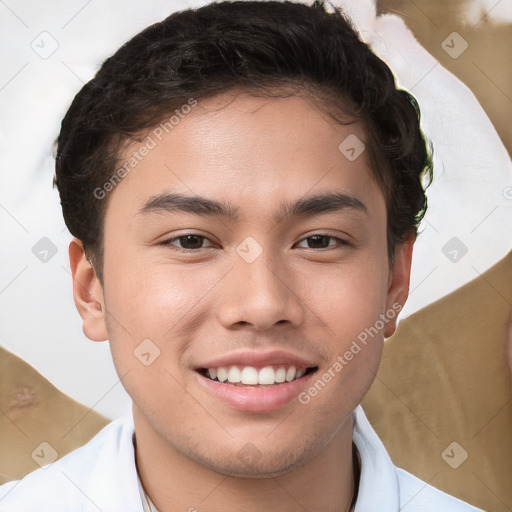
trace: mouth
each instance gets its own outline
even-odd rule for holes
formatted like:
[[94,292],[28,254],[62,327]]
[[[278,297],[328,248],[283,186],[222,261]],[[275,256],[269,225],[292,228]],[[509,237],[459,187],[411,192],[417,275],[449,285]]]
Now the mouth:
[[296,381],[315,372],[319,367],[297,367],[293,365],[270,365],[262,367],[247,366],[241,365],[231,365],[208,368],[201,368],[197,370],[198,373],[211,381],[228,384],[239,387],[271,387]]
[[282,409],[284,406],[291,405],[296,398],[309,384],[310,380],[318,369],[318,366],[306,366],[282,364],[268,365],[260,367],[237,364],[222,366],[213,366],[195,370],[200,384],[209,396],[232,409],[247,413],[268,413]]
[[264,413],[278,410],[286,406],[292,406],[292,402],[307,386],[319,368],[314,358],[310,355],[301,355],[285,350],[274,349],[265,351],[243,350],[228,352],[223,355],[203,362],[194,368],[199,384],[209,398],[230,408],[249,413]]

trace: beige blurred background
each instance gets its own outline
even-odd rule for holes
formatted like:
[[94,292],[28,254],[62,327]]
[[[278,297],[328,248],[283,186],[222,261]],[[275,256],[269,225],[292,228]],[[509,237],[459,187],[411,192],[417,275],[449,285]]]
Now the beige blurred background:
[[[512,0],[377,0],[378,13],[396,14],[402,17],[419,42],[446,68],[455,75],[471,89],[493,123],[509,154],[512,155],[512,132],[511,128],[512,108],[512,71],[511,67],[512,29]],[[456,59],[449,56],[442,48],[441,43],[454,31],[460,34],[468,43],[468,49]]]

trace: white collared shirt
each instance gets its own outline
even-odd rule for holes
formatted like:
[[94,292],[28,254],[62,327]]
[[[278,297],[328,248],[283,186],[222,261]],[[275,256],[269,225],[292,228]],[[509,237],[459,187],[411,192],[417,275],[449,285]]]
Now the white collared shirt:
[[[134,427],[132,416],[126,416],[112,422],[101,430],[91,441],[60,459],[29,474],[22,479],[0,485],[0,512],[121,512],[143,512],[143,505],[139,489],[133,441]],[[353,440],[358,449],[361,461],[361,472],[355,512],[476,512],[480,510],[438,490],[403,470],[394,466],[382,443],[368,421],[360,405],[354,411]]]

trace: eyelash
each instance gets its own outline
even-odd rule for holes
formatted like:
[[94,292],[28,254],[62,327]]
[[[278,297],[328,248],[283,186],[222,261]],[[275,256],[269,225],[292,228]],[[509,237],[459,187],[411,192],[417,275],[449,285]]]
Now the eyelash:
[[[190,236],[194,236],[202,239],[211,241],[206,236],[200,235],[196,233],[187,233],[189,234],[182,235],[165,240],[159,243],[158,245],[171,247],[175,251],[189,253],[193,252],[197,252],[203,249],[208,249],[212,247],[194,249],[187,249],[178,247],[171,245],[176,241],[186,238]],[[351,244],[345,240],[327,233],[316,233],[300,240],[298,243],[302,242],[311,238],[320,237],[329,238],[334,240],[338,242],[339,246],[350,246]],[[318,249],[310,248],[306,248],[304,249],[317,250],[321,250],[319,251],[327,250],[330,246]]]

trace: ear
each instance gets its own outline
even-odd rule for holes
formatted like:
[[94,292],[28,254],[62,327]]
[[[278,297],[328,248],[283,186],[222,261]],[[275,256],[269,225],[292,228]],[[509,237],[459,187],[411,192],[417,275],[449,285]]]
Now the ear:
[[69,249],[70,264],[73,280],[73,295],[75,304],[83,322],[83,331],[86,336],[93,341],[105,341],[109,338],[105,320],[105,312],[103,288],[92,265],[86,257],[82,242],[75,238],[70,242]]
[[390,274],[386,306],[386,311],[395,310],[397,315],[385,325],[384,336],[389,337],[396,331],[398,314],[404,306],[409,294],[410,275],[412,259],[413,247],[416,237],[416,233],[412,232],[405,241],[397,245],[395,248],[394,262]]

